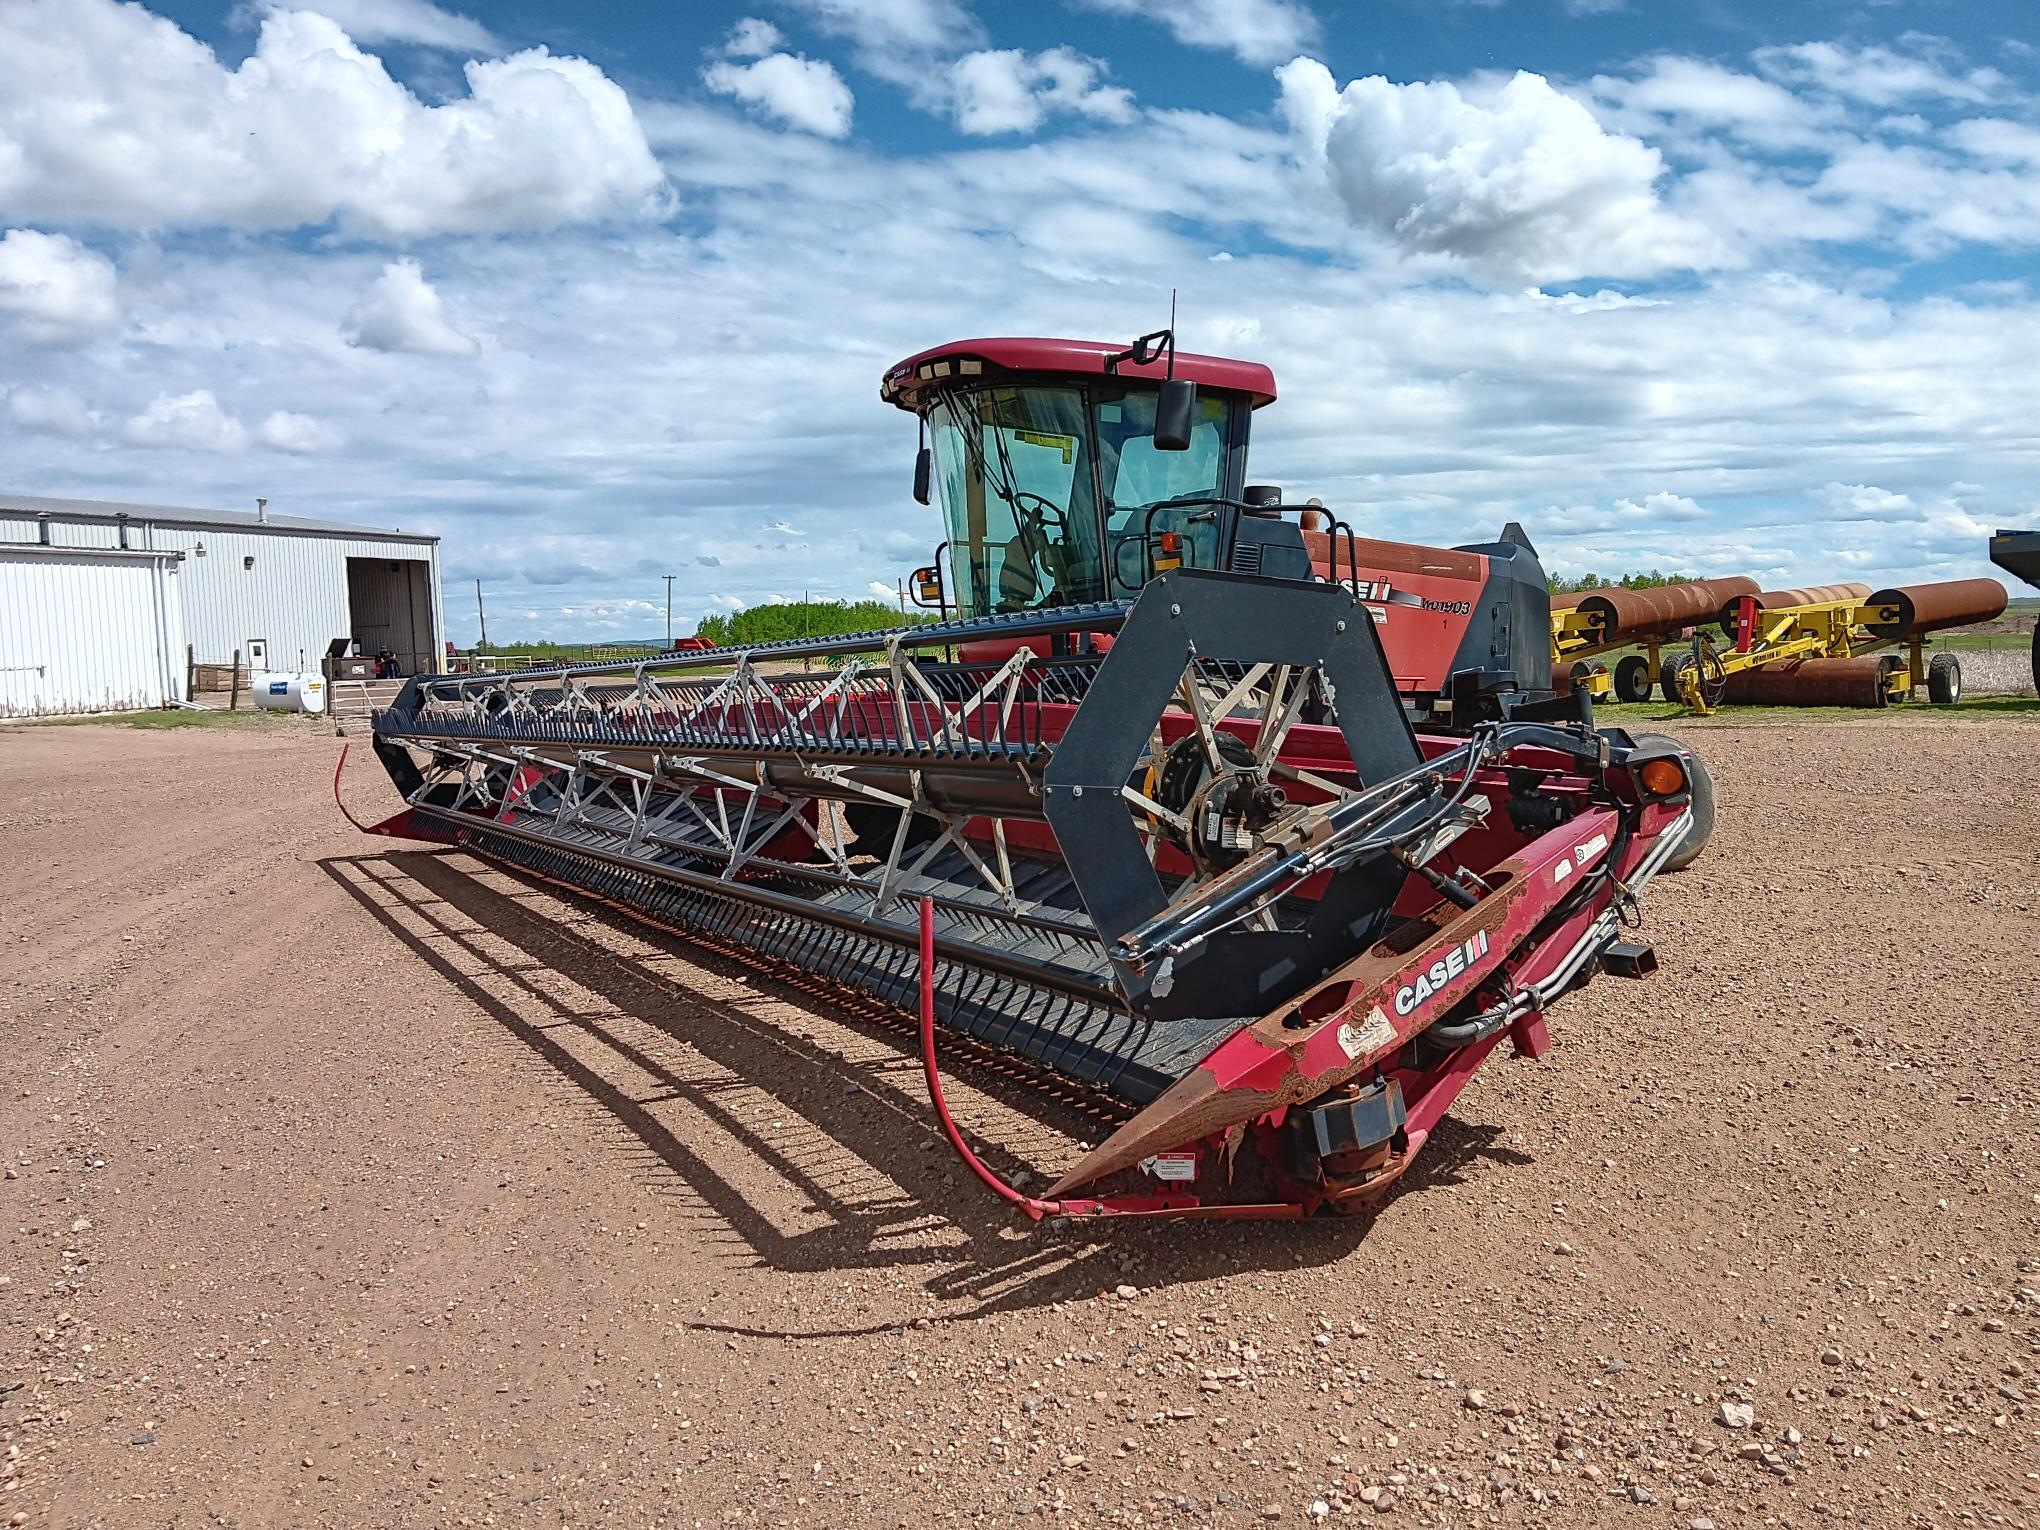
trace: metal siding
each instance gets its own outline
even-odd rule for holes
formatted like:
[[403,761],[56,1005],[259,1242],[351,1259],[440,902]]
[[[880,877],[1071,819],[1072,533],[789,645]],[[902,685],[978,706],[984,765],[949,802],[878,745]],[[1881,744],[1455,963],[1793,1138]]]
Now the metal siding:
[[[175,582],[181,587],[181,635],[175,648],[178,676],[183,674],[183,644],[188,640],[199,663],[225,663],[252,638],[266,639],[271,666],[315,669],[333,637],[352,636],[346,570],[349,557],[415,563],[425,566],[430,610],[418,614],[431,625],[429,639],[420,646],[438,656],[444,643],[436,541],[313,534],[289,528],[241,529],[160,524],[137,518],[129,522],[129,548],[182,551],[187,555]],[[68,520],[54,513],[49,523],[54,546],[117,548],[118,525],[97,521]],[[35,544],[39,533],[36,517],[0,512],[0,543]],[[247,556],[256,558],[253,570],[242,567]]]
[[[186,527],[150,527],[151,546],[186,552],[184,601],[189,637],[199,662],[225,663],[252,638],[267,639],[270,666],[285,669],[317,668],[329,640],[351,634],[346,567],[350,557],[424,563],[419,544],[270,532],[194,531]],[[256,561],[251,571],[242,562],[251,555]]]
[[[50,521],[52,544],[57,545],[114,548],[118,546],[118,527],[114,524],[63,522],[54,518]],[[10,514],[0,514],[0,542],[35,544],[39,535],[37,518]],[[137,525],[131,522],[130,545],[135,548],[146,546]]]
[[162,562],[14,552],[0,547],[0,717],[153,708],[181,692],[181,651],[169,648],[181,631],[176,572]]
[[435,659],[433,667],[436,671],[444,669],[444,657],[446,650],[446,630],[443,611],[443,589],[438,544],[436,540],[430,546],[430,617]]

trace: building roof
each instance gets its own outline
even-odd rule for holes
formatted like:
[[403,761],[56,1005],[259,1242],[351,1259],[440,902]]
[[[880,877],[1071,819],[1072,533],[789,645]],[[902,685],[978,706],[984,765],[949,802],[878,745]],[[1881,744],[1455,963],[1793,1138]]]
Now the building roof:
[[[939,385],[955,376],[981,375],[984,367],[1011,372],[1104,375],[1107,361],[1124,356],[1128,347],[1092,341],[1009,337],[964,340],[930,348],[893,366],[882,381],[880,396],[907,410],[918,407],[920,391],[931,383]],[[1245,393],[1255,409],[1276,399],[1274,373],[1264,364],[1180,351],[1174,357],[1174,375],[1210,389]],[[1126,359],[1117,362],[1117,376],[1158,381],[1168,374],[1167,362],[1157,359],[1142,365]],[[975,372],[957,366],[965,361],[978,364]]]
[[436,544],[438,536],[270,513],[264,518],[253,511],[228,511],[110,501],[46,497],[0,491],[0,514],[48,515],[56,520],[111,522],[123,516],[136,521],[237,531],[342,536]]

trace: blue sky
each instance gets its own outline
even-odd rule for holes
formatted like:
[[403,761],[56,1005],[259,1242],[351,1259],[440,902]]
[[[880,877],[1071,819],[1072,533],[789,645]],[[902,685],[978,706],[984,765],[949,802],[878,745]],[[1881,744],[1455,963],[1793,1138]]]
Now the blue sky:
[[[754,0],[749,4],[432,5],[425,0],[328,0],[310,5],[0,1],[0,485],[33,492],[286,509],[439,531],[449,584],[483,577],[499,633],[586,639],[658,631],[670,572],[682,623],[734,603],[888,587],[939,535],[908,493],[913,425],[875,399],[885,365],[938,340],[989,331],[1123,338],[1156,325],[1180,288],[1184,344],[1273,365],[1283,398],[1256,418],[1254,477],[1322,496],[1375,535],[1450,544],[1521,519],[1555,569],[1748,571],[1770,583],[1979,574],[1990,527],[2039,522],[2040,31],[2032,4],[1646,4],[1641,0],[1325,3],[1321,0]],[[448,601],[454,636],[472,637],[465,600]]]

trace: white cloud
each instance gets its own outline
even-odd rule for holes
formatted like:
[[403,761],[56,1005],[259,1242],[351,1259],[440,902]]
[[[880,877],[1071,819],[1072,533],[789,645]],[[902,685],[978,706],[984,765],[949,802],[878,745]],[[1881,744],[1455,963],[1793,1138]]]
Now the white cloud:
[[397,42],[491,56],[502,53],[502,46],[483,24],[468,16],[449,11],[427,0],[305,0],[298,6],[268,6],[264,9],[307,9],[322,13],[343,27],[354,40],[366,43]]
[[1855,143],[1838,151],[1813,184],[1812,192],[1831,202],[1888,216],[1895,229],[1895,241],[1907,251],[1932,258],[1964,243],[2029,247],[2040,243],[2040,176],[1999,163],[1977,167],[1915,145],[1895,145]]
[[1068,111],[1106,121],[1125,122],[1133,116],[1131,92],[1099,83],[1105,70],[1102,62],[1061,47],[1030,55],[1020,49],[975,51],[958,60],[951,68],[952,108],[958,128],[966,134],[983,135],[1033,131],[1051,111]]
[[850,131],[854,102],[853,93],[830,63],[783,53],[773,53],[745,65],[725,60],[717,61],[703,71],[703,80],[711,90],[737,99],[790,126],[828,138],[843,138]]
[[1804,98],[1774,82],[1702,59],[1662,55],[1650,59],[1642,73],[1629,79],[1598,77],[1593,83],[1596,96],[1615,103],[1623,113],[1621,125],[1634,132],[1655,134],[1669,121],[1683,130],[1725,130],[1747,141],[1774,146],[1806,144],[1829,117]]
[[2040,128],[2000,118],[1973,118],[1957,123],[1948,130],[1948,139],[1967,153],[1981,158],[2040,167]]
[[1923,514],[1910,496],[1871,485],[1829,482],[1816,493],[1828,520],[1840,522],[1867,522],[1883,524],[1920,521]]
[[784,40],[783,35],[778,28],[766,20],[755,17],[746,17],[739,20],[732,29],[722,51],[728,56],[735,58],[755,58],[781,50]]
[[897,586],[877,580],[867,582],[864,593],[871,598],[890,601],[897,601],[899,592]]
[[0,235],[0,317],[7,318],[13,337],[25,344],[55,345],[74,344],[110,329],[119,319],[116,272],[111,260],[68,236],[18,228]]
[[985,29],[961,0],[789,0],[826,33],[851,40],[859,68],[918,94],[927,89],[930,68],[982,44]]
[[1298,0],[1080,0],[1091,8],[1119,15],[1142,17],[1166,26],[1178,41],[1190,46],[1233,52],[1245,64],[1266,65],[1290,58],[1317,42],[1320,28],[1312,11]]
[[1874,106],[1887,107],[1923,98],[1978,103],[1994,100],[2007,83],[2000,71],[1986,67],[1963,70],[1937,38],[1908,37],[1918,51],[1909,55],[1884,46],[1853,47],[1821,41],[1759,49],[1754,58],[1766,74],[1791,85],[1841,96]]
[[0,197],[18,218],[117,227],[212,226],[281,229],[334,223],[367,236],[403,240],[443,233],[536,229],[660,210],[665,185],[625,94],[596,67],[539,49],[465,66],[468,96],[425,106],[323,15],[274,11],[264,19],[254,55],[229,72],[205,45],[143,9],[106,0],[12,0],[0,8]]
[[312,455],[337,451],[345,442],[340,432],[308,415],[278,410],[268,415],[255,430],[255,440],[269,449],[293,454]]
[[6,396],[8,417],[24,429],[42,434],[72,438],[84,438],[95,431],[99,418],[77,394],[69,389],[47,385],[22,385],[9,390]]
[[862,47],[917,51],[945,51],[968,47],[983,31],[962,0],[791,0],[825,30],[849,38]]
[[[1534,518],[1534,541],[1566,542],[1583,537],[1648,532],[1661,527],[1702,524],[1715,516],[1691,497],[1662,491],[1639,498],[1619,497],[1608,510],[1594,504],[1548,507]],[[1569,550],[1558,555],[1561,562],[1575,555]]]
[[142,412],[126,422],[125,435],[135,445],[210,452],[240,452],[249,443],[247,427],[222,409],[211,389],[197,389],[182,395],[159,394]]
[[405,258],[384,265],[382,272],[347,314],[350,344],[373,350],[444,356],[474,355],[477,343],[446,319],[440,294],[427,282],[417,261]]
[[1278,70],[1284,113],[1298,134],[1304,164],[1325,174],[1348,216],[1407,254],[1455,256],[1494,280],[1541,282],[1590,274],[1640,276],[1678,268],[1719,266],[1730,257],[1708,231],[1662,207],[1654,188],[1664,168],[1660,154],[1637,139],[1605,130],[1582,104],[1558,92],[1541,76],[1520,72],[1499,87],[1466,94],[1446,81],[1397,85],[1379,76],[1355,80],[1340,91],[1324,65],[1300,58]]

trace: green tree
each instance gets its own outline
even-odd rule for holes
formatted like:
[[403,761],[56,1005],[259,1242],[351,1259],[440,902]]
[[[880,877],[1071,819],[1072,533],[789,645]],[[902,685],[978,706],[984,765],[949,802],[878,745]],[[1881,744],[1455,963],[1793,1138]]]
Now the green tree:
[[1632,572],[1613,578],[1591,572],[1575,577],[1549,575],[1547,581],[1551,593],[1556,594],[1607,588],[1642,589],[1694,581],[1699,576],[1681,572],[1665,573],[1652,568],[1647,572]]
[[896,605],[879,599],[855,601],[810,601],[770,603],[727,614],[717,613],[704,618],[697,627],[697,635],[719,646],[748,646],[794,639],[896,629],[933,620],[934,616],[917,612],[902,613]]

